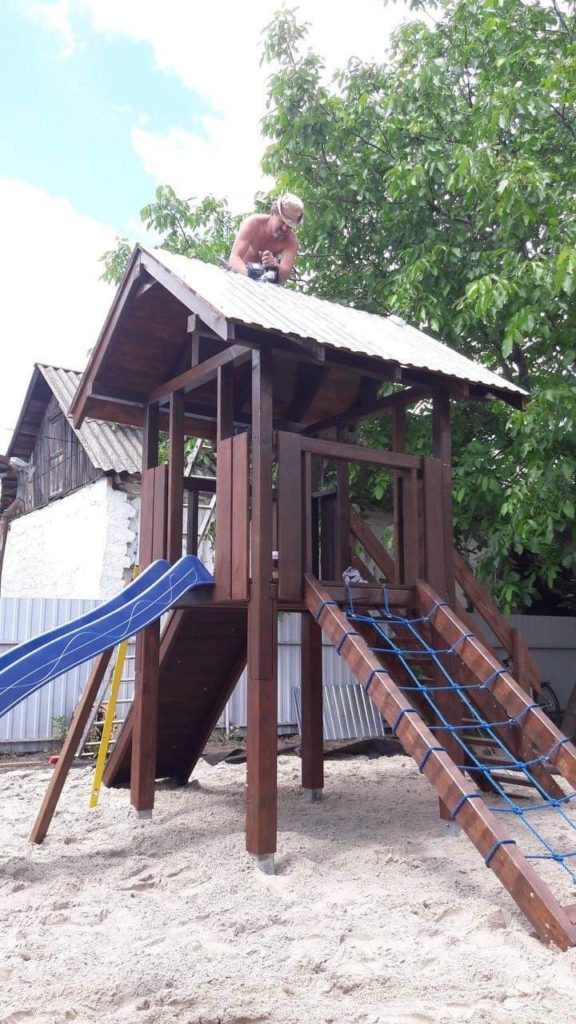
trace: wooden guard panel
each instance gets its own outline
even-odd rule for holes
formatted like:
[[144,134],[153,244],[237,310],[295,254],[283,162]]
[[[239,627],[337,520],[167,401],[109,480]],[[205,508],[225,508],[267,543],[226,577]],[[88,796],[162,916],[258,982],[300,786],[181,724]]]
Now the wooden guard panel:
[[[201,607],[174,612],[161,643],[157,742],[155,778],[172,778],[183,784],[187,781],[246,663],[246,611],[238,608],[224,609]],[[107,786],[121,787],[129,784],[133,716],[129,714],[106,767],[104,782]]]

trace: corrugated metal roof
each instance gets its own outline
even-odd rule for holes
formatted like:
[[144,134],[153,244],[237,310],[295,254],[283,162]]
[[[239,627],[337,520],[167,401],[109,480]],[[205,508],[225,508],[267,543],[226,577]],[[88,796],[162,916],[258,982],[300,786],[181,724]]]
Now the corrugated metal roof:
[[150,249],[140,246],[143,251],[161,264],[218,314],[227,320],[315,341],[326,346],[397,363],[404,367],[430,371],[506,393],[527,394],[522,389],[442,343],[413,328],[396,316],[379,316],[290,290],[262,283],[206,263],[157,249]]
[[103,471],[126,472],[132,474],[140,474],[142,465],[142,432],[139,428],[119,425],[87,418],[79,429],[74,428],[69,412],[70,405],[82,376],[79,372],[37,363],[37,368],[49,385],[70,425],[78,437],[93,465]]

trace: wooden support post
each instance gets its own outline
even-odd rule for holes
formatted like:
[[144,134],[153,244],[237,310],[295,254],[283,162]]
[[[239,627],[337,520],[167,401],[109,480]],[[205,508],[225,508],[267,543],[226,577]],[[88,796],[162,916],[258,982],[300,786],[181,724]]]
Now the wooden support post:
[[447,393],[435,393],[433,400],[433,421],[432,425],[433,441],[433,455],[442,462],[442,511],[444,535],[444,547],[446,554],[446,598],[452,607],[455,607],[455,585],[453,563],[451,556],[453,545],[452,477],[452,462],[450,408],[450,399]]
[[285,432],[278,433],[278,504],[279,594],[281,600],[300,600],[302,592],[303,566],[303,506],[301,456],[298,436]]
[[131,803],[142,816],[150,817],[154,804],[154,794],[158,708],[159,654],[160,626],[158,621],[145,628],[138,636],[136,648],[136,663],[133,711],[133,734],[131,772]]
[[272,582],[272,531],[273,521],[272,498],[272,429],[273,385],[271,352],[254,351],[252,359],[252,521],[251,525],[252,579],[248,616],[247,774],[246,842],[248,852],[265,859],[272,857],[276,849],[277,828],[277,587]]
[[199,500],[200,494],[198,490],[188,492],[187,520],[186,537],[186,550],[187,554],[198,555],[198,550],[199,509]]
[[[159,646],[160,626],[158,621],[143,629],[136,638],[136,667],[134,700],[132,712],[133,732],[131,771],[131,803],[142,816],[150,816],[153,808],[156,758],[159,664]],[[158,420],[152,410],[157,406],[149,406],[147,411],[143,460],[140,542],[140,565],[143,569],[153,560],[164,555],[166,546],[167,498],[166,488],[169,481],[165,466],[155,466],[158,449]],[[180,519],[180,539],[182,529]]]
[[[337,462],[336,467],[337,488],[335,517],[334,572],[334,579],[340,579],[343,571],[351,565],[352,554],[350,540],[350,506],[349,465],[344,462]],[[337,439],[344,442],[348,441],[348,432],[346,428],[339,428],[337,432]]]
[[322,632],[310,614],[304,612],[301,616],[301,709],[302,729],[301,742],[302,772],[302,786],[311,793],[312,799],[318,799],[324,784],[323,753],[323,678],[322,655]]
[[101,686],[113,652],[113,647],[98,655],[95,660],[91,674],[81,698],[75,709],[67,734],[30,836],[30,843],[41,844],[46,835],[68,774]]
[[159,433],[159,407],[157,403],[146,406],[143,434],[143,461],[142,465],[143,471],[156,467],[158,463]]
[[[393,470],[393,513],[394,535],[394,551],[393,558],[395,566],[395,576],[396,582],[403,578],[403,531],[402,527],[403,507],[403,486],[404,478],[402,473],[397,470]],[[392,414],[392,451],[406,453],[406,407],[394,407]]]
[[183,487],[184,465],[184,391],[176,391],[171,395],[170,402],[169,433],[168,503],[168,558],[173,564],[182,556],[183,528]]
[[234,432],[234,386],[233,367],[229,365],[219,367],[217,375],[217,437],[218,441],[232,436]]
[[[448,393],[435,393],[433,400],[432,430],[433,456],[441,461],[441,494],[442,498],[441,511],[444,542],[444,588],[440,594],[451,606],[455,607],[455,581],[451,554],[453,546],[452,488],[450,402]],[[461,723],[461,708],[457,695],[447,692],[437,696],[437,702],[444,715],[453,726]],[[442,740],[452,758],[457,757],[456,748],[461,749],[452,736],[446,734]],[[440,800],[440,816],[444,819],[450,819],[449,810],[444,802]]]

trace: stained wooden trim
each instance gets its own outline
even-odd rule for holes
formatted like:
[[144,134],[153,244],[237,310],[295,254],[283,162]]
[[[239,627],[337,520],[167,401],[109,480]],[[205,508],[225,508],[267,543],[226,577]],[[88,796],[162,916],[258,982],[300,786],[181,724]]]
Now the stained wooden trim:
[[142,444],[142,473],[156,466],[158,462],[159,434],[159,411],[157,403],[146,407],[143,431]]
[[203,322],[220,338],[226,341],[229,337],[228,320],[207,302],[200,297],[187,285],[158,261],[147,251],[141,250],[141,262],[144,269],[191,312],[196,313]]
[[439,459],[425,459],[423,463],[423,510],[424,558],[425,565],[424,578],[444,600],[448,599],[446,572],[446,562],[450,557],[451,549],[445,550],[445,536],[442,523],[443,493],[442,466]]
[[122,281],[117,291],[111,307],[90,358],[77,391],[70,405],[70,413],[76,430],[81,426],[87,414],[86,404],[88,397],[88,391],[95,379],[107,353],[111,340],[116,328],[126,313],[132,298],[134,286],[142,273],[142,266],[140,249],[136,248]]
[[30,842],[41,845],[47,833],[60,796],[101,686],[114,649],[110,648],[98,656],[94,661],[90,677],[81,698],[76,707],[54,770],[30,835]]
[[156,402],[162,403],[168,400],[173,392],[180,391],[187,393],[216,379],[219,368],[228,365],[240,365],[251,358],[251,350],[239,345],[234,345],[194,366],[168,381],[152,391],[147,400],[149,403]]
[[136,638],[136,671],[132,721],[131,802],[137,811],[148,811],[153,809],[154,801],[158,708],[159,660],[160,629],[159,620],[144,629]]
[[167,546],[167,557],[173,564],[182,556],[183,520],[183,487],[184,465],[184,392],[175,390],[170,397],[169,455],[168,474]]
[[309,613],[304,613],[301,617],[301,710],[302,732],[301,738],[302,776],[302,787],[312,790],[321,790],[324,784],[323,743],[323,677],[322,654],[322,632]]
[[219,440],[232,436],[234,429],[234,387],[233,366],[229,365],[220,366],[217,371],[217,436]]
[[[456,549],[452,549],[452,554],[455,576],[466,596],[502,645],[509,655],[514,659],[514,645],[516,644],[516,656],[520,655],[524,659],[523,666],[524,670],[522,683],[525,689],[531,686],[539,693],[540,687],[540,670],[520,633],[514,641],[514,632],[487,592],[479,584],[464,558]],[[522,644],[522,652],[519,651]]]
[[[370,418],[376,417],[397,411],[404,411],[408,406],[432,397],[433,391],[430,387],[410,387],[385,397],[366,402],[357,403],[345,412],[307,426],[305,431],[308,436],[333,427],[358,423]],[[404,450],[393,443],[394,451]]]
[[251,547],[252,580],[248,619],[247,741],[246,842],[248,851],[256,855],[269,855],[275,853],[277,837],[277,589],[272,580],[273,507],[272,500],[272,468],[273,388],[272,353],[268,351],[252,353],[252,502]]
[[335,461],[356,462],[380,465],[392,468],[410,470],[420,470],[423,459],[402,453],[383,451],[378,451],[355,445],[298,435],[302,450]]
[[394,560],[369,527],[361,518],[359,514],[352,508],[350,522],[352,535],[359,541],[368,555],[381,571],[387,581],[393,584],[396,580],[396,566]]
[[218,600],[230,599],[232,592],[231,563],[232,551],[232,438],[224,438],[218,443],[217,452],[216,521],[215,564],[216,591]]
[[278,455],[278,546],[279,555],[278,568],[279,600],[301,598],[302,589],[303,525],[302,478],[300,446],[297,438],[287,432],[279,432],[277,441]]
[[232,513],[231,536],[231,595],[233,600],[247,600],[249,596],[249,543],[250,525],[249,502],[249,434],[245,432],[235,436],[232,440]]
[[[450,409],[450,395],[443,391],[435,393],[433,400],[432,417],[432,429],[433,455],[442,462],[442,518],[444,533],[444,546],[446,553],[450,552],[453,545],[452,469],[452,451]],[[445,562],[446,574],[446,590],[449,602],[454,606],[455,600],[455,584],[452,563],[448,557]]]
[[413,585],[419,575],[419,533],[417,487],[416,472],[404,473],[403,494],[403,528],[402,535],[403,547],[402,558],[403,576],[399,581],[407,585]]
[[183,477],[183,486],[184,490],[190,493],[205,493],[216,494],[216,477],[191,476],[191,477]]
[[154,469],[153,521],[152,538],[152,560],[166,558],[167,552],[168,502],[168,468],[165,464]]

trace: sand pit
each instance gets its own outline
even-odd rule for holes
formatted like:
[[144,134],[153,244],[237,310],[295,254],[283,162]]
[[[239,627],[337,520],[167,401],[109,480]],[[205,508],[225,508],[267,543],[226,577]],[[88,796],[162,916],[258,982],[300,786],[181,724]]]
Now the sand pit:
[[543,945],[465,837],[442,837],[433,793],[407,757],[327,762],[327,800],[310,805],[299,788],[300,761],[284,756],[279,761],[280,785],[278,874],[272,878],[255,871],[244,850],[243,817],[244,766],[199,764],[193,785],[179,790],[160,787],[153,822],[139,822],[130,810],[126,791],[104,791],[99,808],[89,811],[90,769],[72,772],[45,845],[32,848],[26,840],[49,776],[47,771],[20,769],[0,775],[1,895],[0,964],[0,1024],[93,1024],[257,1024],[309,1024],[454,1024],[474,1023],[571,1024],[576,1020],[576,949],[565,954]]

